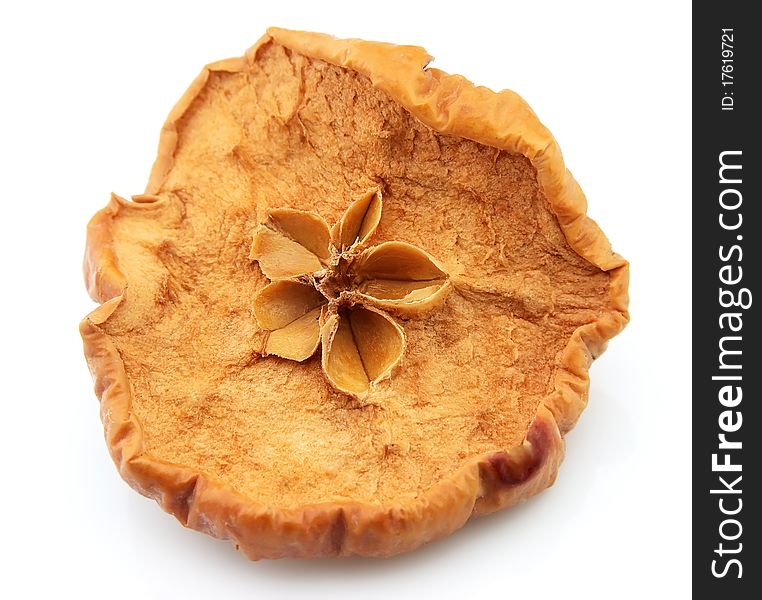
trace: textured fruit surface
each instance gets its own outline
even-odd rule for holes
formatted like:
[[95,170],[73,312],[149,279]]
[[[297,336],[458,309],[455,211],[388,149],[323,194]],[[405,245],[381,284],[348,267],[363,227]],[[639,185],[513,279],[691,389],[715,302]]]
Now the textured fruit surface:
[[[114,221],[115,254],[128,284],[124,302],[103,327],[118,347],[134,389],[133,408],[143,426],[146,450],[158,458],[200,468],[266,504],[287,505],[344,498],[382,502],[401,495],[414,495],[456,470],[471,456],[521,443],[541,399],[551,391],[556,358],[578,326],[595,320],[608,301],[609,274],[591,265],[569,246],[537,183],[535,170],[525,157],[431,131],[359,74],[296,54],[275,43],[262,48],[248,70],[236,73],[214,72],[184,117],[172,169],[158,193],[160,202],[122,211]],[[374,186],[382,186],[384,207],[374,241],[405,241],[438,258],[455,283],[443,306],[424,319],[405,322],[406,347],[403,365],[363,406],[333,389],[322,374],[318,354],[302,363],[258,355],[266,338],[253,313],[254,298],[269,282],[249,254],[255,231],[270,209],[292,208],[317,213],[329,223],[338,222],[350,202]]]

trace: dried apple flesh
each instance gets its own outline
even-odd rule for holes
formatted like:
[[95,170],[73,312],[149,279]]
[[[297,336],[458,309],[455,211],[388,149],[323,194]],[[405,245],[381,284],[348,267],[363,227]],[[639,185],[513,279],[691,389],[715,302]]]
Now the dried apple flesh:
[[[173,166],[151,209],[125,211],[114,220],[114,252],[128,283],[125,301],[104,327],[122,357],[133,391],[133,409],[143,428],[145,451],[153,457],[192,467],[228,483],[266,505],[287,506],[338,499],[378,502],[415,494],[456,471],[470,457],[520,443],[540,401],[550,392],[558,354],[578,326],[594,321],[608,306],[609,276],[571,250],[536,182],[536,173],[527,159],[456,137],[439,135],[418,122],[363,76],[294,53],[272,43],[262,48],[247,73],[215,72],[183,118]],[[270,281],[250,255],[253,234],[272,210],[287,208],[317,212],[329,225],[339,221],[351,200],[383,184],[383,212],[372,243],[407,242],[437,258],[454,283],[442,305],[421,318],[399,319],[405,331],[405,353],[393,376],[362,404],[331,386],[321,368],[322,350],[301,362],[259,354],[267,334],[254,315],[255,298]],[[307,256],[303,268],[316,266]]]

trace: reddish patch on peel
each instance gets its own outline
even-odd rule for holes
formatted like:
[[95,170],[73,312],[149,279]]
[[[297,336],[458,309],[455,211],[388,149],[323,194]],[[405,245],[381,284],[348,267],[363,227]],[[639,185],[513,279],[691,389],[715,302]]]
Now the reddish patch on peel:
[[529,429],[525,443],[520,447],[509,453],[505,452],[494,453],[488,457],[488,462],[492,469],[498,484],[505,486],[513,486],[524,482],[531,478],[540,468],[547,457],[553,441],[552,434],[547,423],[541,419],[535,419]]

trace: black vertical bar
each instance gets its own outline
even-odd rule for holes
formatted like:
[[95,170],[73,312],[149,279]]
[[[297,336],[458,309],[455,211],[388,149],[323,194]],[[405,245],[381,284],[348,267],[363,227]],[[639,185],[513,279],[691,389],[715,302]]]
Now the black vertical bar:
[[762,166],[762,132],[758,115],[762,108],[761,82],[762,26],[754,17],[756,2],[693,3],[693,387],[693,587],[695,596],[736,599],[762,598],[762,537],[760,533],[762,428],[760,382],[760,311],[762,307],[762,288],[759,284],[762,267],[762,221],[760,217]]

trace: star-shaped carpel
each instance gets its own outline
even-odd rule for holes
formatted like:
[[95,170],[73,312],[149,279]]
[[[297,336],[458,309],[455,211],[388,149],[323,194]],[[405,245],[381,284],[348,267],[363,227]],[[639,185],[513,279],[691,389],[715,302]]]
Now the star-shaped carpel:
[[370,388],[389,376],[402,357],[405,345],[405,332],[391,314],[404,318],[419,316],[441,304],[451,287],[449,276],[426,252],[408,243],[393,241],[367,247],[381,219],[382,199],[380,190],[371,190],[350,205],[331,230],[322,216],[311,212],[284,208],[269,211],[267,220],[256,230],[249,258],[257,261],[263,274],[272,281],[255,297],[254,312],[260,327],[268,332],[262,353],[302,362],[312,356],[322,343],[322,367],[328,380],[335,389],[356,397],[364,396]]

